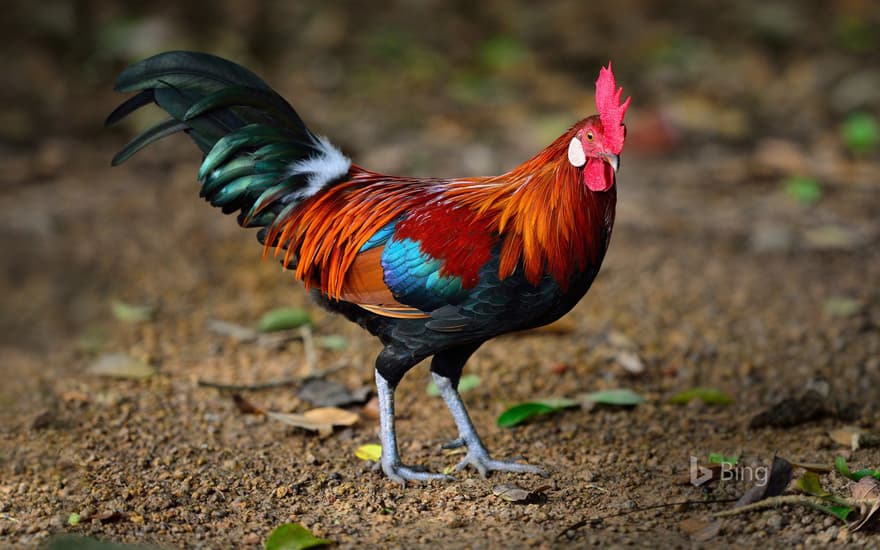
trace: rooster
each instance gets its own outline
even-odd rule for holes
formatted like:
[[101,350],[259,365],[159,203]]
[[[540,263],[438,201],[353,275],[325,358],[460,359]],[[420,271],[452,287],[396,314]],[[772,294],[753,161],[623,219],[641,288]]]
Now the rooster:
[[454,471],[471,466],[484,476],[493,471],[546,474],[534,465],[491,458],[456,389],[466,361],[486,341],[502,334],[549,324],[567,313],[586,293],[598,272],[611,238],[616,199],[615,178],[626,133],[623,119],[631,98],[623,102],[610,66],[601,69],[596,84],[596,114],[580,121],[531,159],[501,176],[448,179],[389,176],[356,165],[324,136],[313,133],[289,104],[252,72],[227,60],[203,53],[177,51],[159,54],[126,68],[115,83],[117,92],[137,92],[108,116],[108,126],[147,104],[155,103],[171,116],[133,139],[111,161],[116,166],[150,143],[182,130],[205,154],[198,175],[202,197],[227,214],[237,212],[239,226],[260,228],[257,236],[266,254],[278,256],[324,308],[340,313],[379,338],[384,347],[376,359],[375,372],[380,415],[381,469],[397,483],[451,478],[401,462],[395,430],[394,390],[406,372],[430,356],[432,376],[457,426],[458,436],[446,448],[466,446],[467,453]]

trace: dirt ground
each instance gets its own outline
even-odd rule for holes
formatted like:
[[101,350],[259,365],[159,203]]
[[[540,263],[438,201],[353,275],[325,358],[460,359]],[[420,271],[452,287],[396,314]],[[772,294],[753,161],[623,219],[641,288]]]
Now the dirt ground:
[[[182,136],[159,144],[117,170],[107,164],[131,129],[84,138],[59,131],[4,147],[6,178],[0,190],[5,215],[0,223],[4,263],[0,366],[0,546],[31,549],[62,533],[168,548],[259,547],[273,528],[294,521],[343,547],[558,547],[587,545],[793,547],[880,545],[877,527],[851,532],[838,518],[792,504],[722,519],[717,533],[693,533],[689,526],[733,505],[701,502],[739,497],[751,485],[743,480],[712,484],[708,490],[687,483],[690,459],[720,452],[752,467],[769,464],[775,454],[794,462],[830,464],[842,455],[856,468],[880,468],[879,448],[851,450],[832,441],[828,432],[849,425],[880,433],[880,247],[880,155],[848,153],[837,134],[845,109],[834,105],[836,86],[852,72],[880,79],[880,68],[863,64],[863,54],[814,55],[810,44],[768,61],[760,49],[713,50],[724,72],[705,59],[665,81],[663,71],[620,70],[619,81],[634,96],[628,146],[619,175],[618,214],[610,251],[592,291],[555,330],[501,337],[483,346],[466,367],[482,381],[463,397],[486,443],[497,457],[519,457],[550,470],[549,478],[463,471],[454,482],[400,488],[354,456],[359,445],[378,442],[377,423],[363,412],[359,423],[323,438],[256,415],[241,414],[229,394],[198,383],[252,384],[304,374],[306,366],[302,341],[266,345],[217,334],[206,328],[212,319],[251,327],[264,312],[279,306],[307,307],[315,319],[315,336],[341,335],[349,345],[342,351],[317,349],[316,366],[350,389],[370,385],[378,343],[358,328],[313,306],[297,283],[273,261],[262,261],[254,236],[197,199],[197,152]],[[487,110],[478,98],[446,100],[446,108],[433,111],[428,85],[395,105],[339,84],[324,91],[313,82],[269,78],[318,130],[338,140],[363,166],[398,173],[453,175],[509,169],[592,108],[591,82],[546,65],[538,75],[502,77],[491,86],[512,85],[515,95]],[[404,460],[440,472],[458,459],[439,447],[455,434],[442,400],[426,395],[427,367],[411,370],[398,389],[398,426]],[[623,387],[647,398],[637,408],[569,409],[507,430],[496,426],[496,417],[512,403]],[[789,427],[749,428],[753,416],[811,387],[827,394],[828,415]],[[106,378],[89,371],[100,358],[120,352],[158,369],[144,380]],[[310,408],[293,387],[242,392],[248,400],[276,411],[301,412]],[[669,404],[669,397],[695,386],[715,387],[735,399],[730,405]],[[155,308],[153,319],[133,324],[113,316],[113,300]],[[74,118],[99,120],[119,99],[104,88]],[[507,502],[492,491],[507,482],[541,493],[530,503]],[[816,178],[821,196],[804,197],[783,182],[804,174]],[[621,350],[637,354],[645,369],[635,374],[621,365]],[[848,495],[845,479],[828,473],[822,483]],[[757,101],[748,79],[767,92],[766,101]],[[781,102],[777,78],[787,83],[789,95]],[[842,64],[846,67],[830,78],[824,69]],[[878,108],[873,95],[857,105]],[[615,67],[637,55],[630,48]]]

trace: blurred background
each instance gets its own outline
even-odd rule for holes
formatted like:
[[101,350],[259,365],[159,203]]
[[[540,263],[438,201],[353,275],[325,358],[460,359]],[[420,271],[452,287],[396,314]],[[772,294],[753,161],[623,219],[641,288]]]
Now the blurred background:
[[[290,100],[310,126],[326,134],[362,165],[393,173],[442,176],[496,173],[510,168],[550,142],[576,120],[593,112],[593,85],[599,66],[612,59],[619,83],[633,99],[621,182],[621,229],[700,242],[729,229],[732,241],[759,251],[862,249],[876,237],[880,34],[880,11],[872,0],[819,1],[663,2],[648,0],[534,2],[419,0],[364,2],[205,1],[132,3],[93,0],[6,3],[2,23],[4,85],[0,89],[0,148],[5,172],[0,180],[3,308],[0,314],[0,343],[8,351],[35,357],[99,333],[108,316],[107,295],[152,301],[162,287],[162,272],[191,271],[194,289],[211,276],[209,247],[194,243],[230,238],[245,250],[251,236],[237,233],[233,223],[209,212],[195,197],[195,150],[177,136],[138,156],[128,169],[110,171],[111,153],[148,122],[146,114],[107,131],[102,119],[123,98],[112,91],[114,77],[127,64],[163,50],[182,48],[208,51],[248,65]],[[274,268],[254,260],[251,269],[271,272],[277,286]]]
[[[748,430],[748,418],[783,397],[823,387],[821,415],[858,408],[860,425],[877,433],[880,354],[880,11],[876,0],[499,1],[431,0],[321,1],[239,0],[122,2],[102,0],[11,0],[0,11],[0,157],[0,295],[0,535],[26,548],[64,529],[170,547],[256,545],[272,527],[294,519],[344,544],[415,547],[458,536],[453,546],[485,546],[491,539],[548,541],[579,513],[616,512],[663,499],[703,499],[691,487],[668,484],[692,456],[721,451],[768,459],[773,452],[806,462],[832,462],[836,449],[827,436],[837,418],[784,430]],[[497,174],[517,166],[595,109],[593,95],[599,67],[611,60],[618,83],[633,98],[618,185],[618,212],[611,247],[590,295],[554,330],[488,342],[467,365],[484,383],[468,397],[474,417],[501,456],[519,451],[555,469],[553,496],[536,519],[525,505],[499,510],[479,483],[399,497],[352,455],[355,445],[376,441],[372,420],[323,440],[242,414],[227,396],[197,382],[252,384],[302,373],[307,352],[300,341],[249,337],[261,315],[282,305],[309,309],[317,341],[329,336],[334,349],[318,349],[315,365],[337,369],[333,378],[350,388],[369,387],[378,343],[356,326],[320,312],[275,261],[262,261],[255,237],[197,198],[198,149],[180,134],[155,144],[113,170],[109,161],[126,141],[161,115],[146,108],[110,130],[102,121],[124,97],[112,91],[115,76],[131,62],[176,47],[208,51],[250,67],[291,102],[308,125],[368,169],[402,175],[456,176]],[[633,388],[648,400],[634,410],[572,411],[510,431],[495,427],[494,418],[508,403],[622,387]],[[407,460],[440,462],[434,444],[448,438],[452,421],[424,396],[428,369],[415,369],[398,390],[403,433],[416,431],[423,447],[406,446]],[[668,396],[698,385],[721,389],[736,401],[728,407],[668,405]],[[252,395],[276,411],[303,411],[308,403],[288,387]],[[658,523],[620,519],[655,544],[681,519],[678,507]],[[726,531],[726,545],[754,547],[760,533],[779,531],[752,523]],[[810,545],[812,524],[787,519],[788,539]],[[592,525],[581,533],[617,540]],[[79,529],[67,517],[74,510],[83,514]],[[389,530],[393,520],[418,528]],[[876,468],[876,450],[861,461]],[[458,507],[465,520],[445,520]],[[337,492],[341,478],[352,492]]]

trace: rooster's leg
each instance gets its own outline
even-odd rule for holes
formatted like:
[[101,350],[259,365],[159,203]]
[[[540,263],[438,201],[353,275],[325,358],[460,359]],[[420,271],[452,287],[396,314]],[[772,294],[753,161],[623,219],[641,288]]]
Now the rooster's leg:
[[384,377],[376,370],[375,376],[378,394],[380,421],[380,437],[382,448],[380,463],[382,469],[389,478],[405,486],[406,481],[450,480],[451,476],[443,474],[421,471],[419,467],[407,466],[402,464],[398,450],[395,426],[394,409],[394,389]]
[[452,380],[433,371],[432,375],[441,395],[446,403],[459,430],[459,437],[446,445],[445,448],[453,448],[463,446],[467,446],[467,453],[464,459],[456,465],[455,471],[459,471],[469,465],[475,467],[484,478],[490,471],[505,471],[521,473],[533,473],[545,476],[547,472],[536,466],[509,461],[496,460],[491,457],[481,440],[471,420],[463,402]]

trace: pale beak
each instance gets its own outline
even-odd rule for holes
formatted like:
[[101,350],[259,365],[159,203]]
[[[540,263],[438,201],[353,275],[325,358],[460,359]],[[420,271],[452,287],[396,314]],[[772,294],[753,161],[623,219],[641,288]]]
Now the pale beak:
[[612,168],[615,173],[618,171],[620,163],[620,159],[619,155],[608,153],[604,153],[604,158]]

